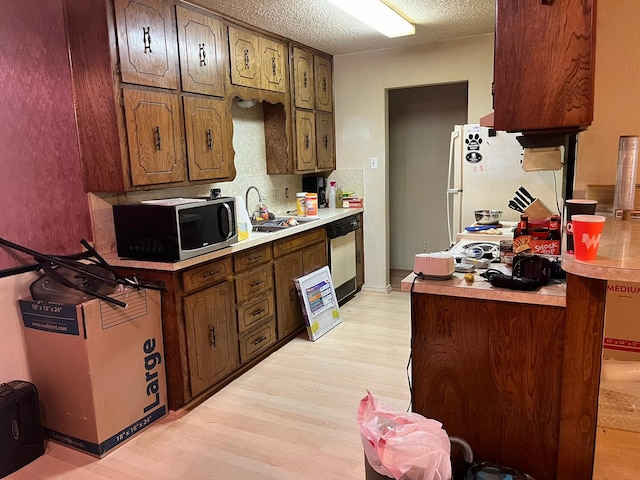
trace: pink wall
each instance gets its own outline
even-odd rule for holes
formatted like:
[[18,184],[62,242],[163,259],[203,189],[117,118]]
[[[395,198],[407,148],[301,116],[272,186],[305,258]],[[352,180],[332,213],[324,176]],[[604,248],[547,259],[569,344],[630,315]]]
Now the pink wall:
[[[80,239],[92,240],[88,200],[83,190],[78,147],[76,136],[69,62],[66,44],[62,0],[20,0],[3,2],[0,18],[0,237],[42,253],[67,254],[83,251]],[[0,247],[0,269],[35,262],[30,255],[16,260],[14,251]]]

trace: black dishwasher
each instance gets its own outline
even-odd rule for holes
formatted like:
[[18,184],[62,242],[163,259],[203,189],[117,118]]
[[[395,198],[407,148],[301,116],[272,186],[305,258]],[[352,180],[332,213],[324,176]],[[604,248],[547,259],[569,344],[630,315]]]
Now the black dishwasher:
[[356,250],[355,231],[360,228],[360,218],[356,215],[353,215],[337,220],[327,225],[327,235],[329,239],[329,262],[332,280],[338,301],[339,305],[341,305],[350,299],[357,289],[356,280]]

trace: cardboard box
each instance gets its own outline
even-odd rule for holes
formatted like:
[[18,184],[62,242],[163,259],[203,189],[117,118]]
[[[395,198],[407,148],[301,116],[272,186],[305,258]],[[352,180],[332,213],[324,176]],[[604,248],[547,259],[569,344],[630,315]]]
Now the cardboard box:
[[528,253],[542,255],[559,255],[561,250],[561,240],[555,240],[535,239],[530,235],[524,235],[514,238],[513,243],[513,249],[514,253]]
[[128,304],[126,308],[95,299],[77,305],[61,304],[29,300],[19,300],[22,315],[27,354],[33,382],[39,390],[42,422],[46,436],[55,441],[99,457],[103,456],[167,414],[166,383],[159,291],[142,289],[110,295]]
[[612,359],[630,361],[640,361],[640,321],[636,315],[640,308],[640,283],[608,281],[605,305],[605,317],[604,346],[603,357]]

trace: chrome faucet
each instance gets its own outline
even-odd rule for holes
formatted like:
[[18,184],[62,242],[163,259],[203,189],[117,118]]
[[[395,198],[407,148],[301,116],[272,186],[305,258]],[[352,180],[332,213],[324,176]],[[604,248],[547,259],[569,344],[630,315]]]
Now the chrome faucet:
[[[255,190],[258,195],[258,203],[262,203],[262,198],[260,193],[256,186],[250,186],[247,190],[245,196],[245,205],[248,210],[249,208],[248,197],[251,190]],[[255,218],[255,209],[254,209],[249,212],[250,216],[250,217]]]

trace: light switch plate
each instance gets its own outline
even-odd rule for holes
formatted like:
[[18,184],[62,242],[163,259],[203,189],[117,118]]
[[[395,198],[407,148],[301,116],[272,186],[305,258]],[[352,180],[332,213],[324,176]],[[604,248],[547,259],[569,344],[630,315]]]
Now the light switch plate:
[[371,168],[373,169],[377,169],[378,167],[378,159],[375,157],[371,157]]

